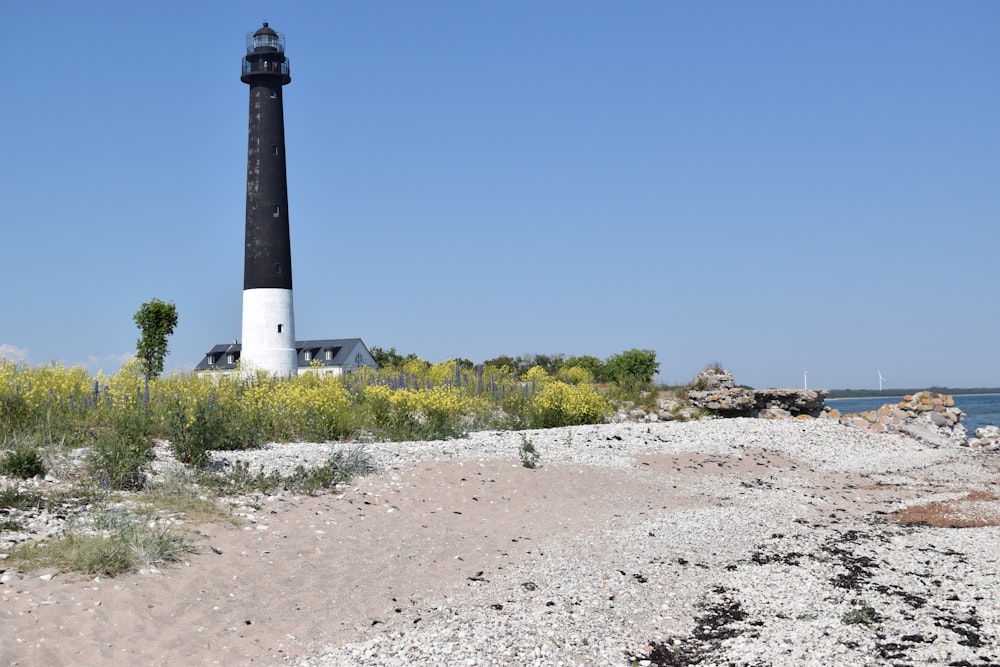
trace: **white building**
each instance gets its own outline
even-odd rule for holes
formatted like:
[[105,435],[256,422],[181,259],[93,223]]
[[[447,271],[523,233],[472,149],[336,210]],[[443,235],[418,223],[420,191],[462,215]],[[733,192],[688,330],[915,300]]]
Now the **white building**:
[[[349,373],[364,367],[369,367],[374,369],[378,367],[367,347],[359,337],[349,339],[331,339],[295,341],[298,373],[300,376],[307,372],[313,372],[319,375],[335,376]],[[216,345],[208,352],[195,368],[196,372],[210,372],[224,374],[232,373],[237,370],[243,345],[235,341],[233,343]]]

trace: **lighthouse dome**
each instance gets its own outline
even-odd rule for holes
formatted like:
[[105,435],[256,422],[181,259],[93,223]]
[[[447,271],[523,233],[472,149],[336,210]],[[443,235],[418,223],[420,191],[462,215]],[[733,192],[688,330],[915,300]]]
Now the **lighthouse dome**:
[[261,27],[252,34],[252,53],[273,52],[283,52],[283,40],[281,36],[269,26],[265,21]]

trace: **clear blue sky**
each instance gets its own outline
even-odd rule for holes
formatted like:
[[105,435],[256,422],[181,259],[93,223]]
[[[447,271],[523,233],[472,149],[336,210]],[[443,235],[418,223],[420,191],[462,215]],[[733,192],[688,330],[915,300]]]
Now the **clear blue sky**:
[[211,346],[240,336],[248,89],[239,79],[245,36],[266,21],[284,35],[293,77],[284,97],[297,337],[353,337],[435,361],[534,353],[607,356],[634,347],[656,349],[664,381],[684,381],[715,360],[753,386],[801,386],[806,369],[810,387],[874,387],[880,369],[890,386],[1000,386],[996,289],[1000,218],[1000,1],[573,1],[181,2],[16,3],[6,8],[2,181],[4,204],[0,353],[36,364],[53,360],[113,372],[135,348],[134,311],[153,296],[176,303],[180,317],[166,368],[191,369]]

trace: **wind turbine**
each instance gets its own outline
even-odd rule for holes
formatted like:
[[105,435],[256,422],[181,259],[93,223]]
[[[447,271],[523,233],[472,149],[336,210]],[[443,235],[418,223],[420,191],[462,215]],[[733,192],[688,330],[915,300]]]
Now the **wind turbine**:
[[804,390],[808,392],[808,384],[807,379],[808,371],[804,369],[803,373],[804,379]]
[[879,391],[881,392],[883,388],[883,383],[885,380],[880,371],[879,369],[878,371]]

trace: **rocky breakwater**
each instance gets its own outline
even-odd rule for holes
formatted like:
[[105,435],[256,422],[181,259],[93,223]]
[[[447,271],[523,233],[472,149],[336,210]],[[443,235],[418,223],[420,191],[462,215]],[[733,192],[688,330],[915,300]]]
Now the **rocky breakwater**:
[[819,417],[823,415],[826,390],[814,390],[784,388],[754,389],[736,385],[732,373],[719,368],[710,368],[698,374],[687,393],[687,397],[692,406],[721,417],[755,417],[766,418]]
[[[961,422],[965,415],[956,405],[952,396],[928,391],[905,396],[902,402],[884,405],[877,409],[858,413],[841,415],[833,410],[828,415],[845,424],[871,433],[898,432],[935,447],[974,444],[967,437],[967,430]],[[978,449],[996,449],[1000,438],[1000,429],[985,435],[973,445]],[[977,433],[988,429],[977,429]]]

